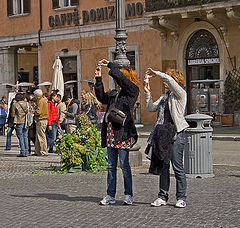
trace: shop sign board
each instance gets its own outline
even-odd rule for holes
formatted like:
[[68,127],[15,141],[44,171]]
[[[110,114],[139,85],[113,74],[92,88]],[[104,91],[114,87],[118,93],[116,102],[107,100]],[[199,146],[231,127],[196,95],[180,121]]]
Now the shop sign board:
[[219,58],[206,58],[204,59],[192,59],[187,61],[188,65],[200,65],[215,64],[219,64],[220,62]]
[[[115,19],[115,16],[116,12],[115,5],[111,6],[88,10],[83,10],[82,12],[82,16],[83,24],[85,24],[89,22],[104,21]],[[53,28],[55,27],[68,25],[75,24],[75,25],[79,25],[79,18],[80,20],[79,12],[76,8],[73,13],[65,13],[58,15],[53,16],[49,16],[49,26]],[[140,2],[136,2],[138,3],[134,3],[128,4],[126,6],[126,18],[130,17],[139,16],[143,15],[144,8],[142,3]]]

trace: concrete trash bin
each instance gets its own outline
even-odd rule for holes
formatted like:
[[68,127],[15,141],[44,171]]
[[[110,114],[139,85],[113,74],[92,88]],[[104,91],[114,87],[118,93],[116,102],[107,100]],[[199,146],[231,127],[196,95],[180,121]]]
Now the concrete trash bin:
[[185,148],[184,153],[184,166],[185,172],[187,177],[193,178],[197,178],[197,177],[201,178],[214,177],[213,171],[212,158],[212,134],[213,130],[210,124],[212,119],[212,117],[208,115],[202,114],[192,114],[185,117],[187,122],[189,123],[189,128],[187,128],[185,132],[186,140]]

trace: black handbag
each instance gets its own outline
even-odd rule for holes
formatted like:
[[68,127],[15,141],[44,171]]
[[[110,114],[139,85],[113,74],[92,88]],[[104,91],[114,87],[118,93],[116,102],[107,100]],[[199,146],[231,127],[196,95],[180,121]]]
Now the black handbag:
[[110,106],[106,114],[106,117],[105,118],[106,122],[109,122],[123,126],[124,126],[127,116],[125,113],[115,107],[115,106],[119,93],[118,93],[115,98],[114,103],[110,104]]

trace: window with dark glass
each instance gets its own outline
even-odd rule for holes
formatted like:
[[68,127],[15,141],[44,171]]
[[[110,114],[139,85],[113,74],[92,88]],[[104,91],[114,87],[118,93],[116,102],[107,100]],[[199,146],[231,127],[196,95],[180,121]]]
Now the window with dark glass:
[[30,0],[7,0],[7,10],[8,16],[17,15],[19,15],[23,14],[30,13]]
[[53,9],[60,8],[75,6],[77,6],[79,4],[79,0],[52,0],[52,5]]

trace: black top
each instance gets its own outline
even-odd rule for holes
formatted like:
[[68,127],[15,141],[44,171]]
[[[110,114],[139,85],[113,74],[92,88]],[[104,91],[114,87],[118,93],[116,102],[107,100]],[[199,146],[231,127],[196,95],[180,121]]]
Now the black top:
[[[124,76],[125,75],[121,72],[116,64],[109,62],[108,66],[110,69],[109,74],[116,82],[121,88],[115,107],[120,110],[124,112],[127,116],[127,118],[123,127],[112,123],[112,128],[114,133],[114,137],[115,141],[119,142],[123,142],[125,140],[130,138],[134,138],[135,140],[132,145],[133,146],[136,142],[138,137],[134,121],[132,111],[133,113],[134,106],[139,94],[139,89],[137,86]],[[115,101],[115,98],[117,94],[117,90],[114,90],[107,92],[104,91],[104,86],[102,81],[102,77],[96,77],[95,89],[95,93],[98,100],[103,104],[107,104],[106,114],[108,110],[111,103]],[[102,147],[106,147],[107,128],[107,124],[105,120],[105,115],[103,121],[101,134],[102,140]]]

